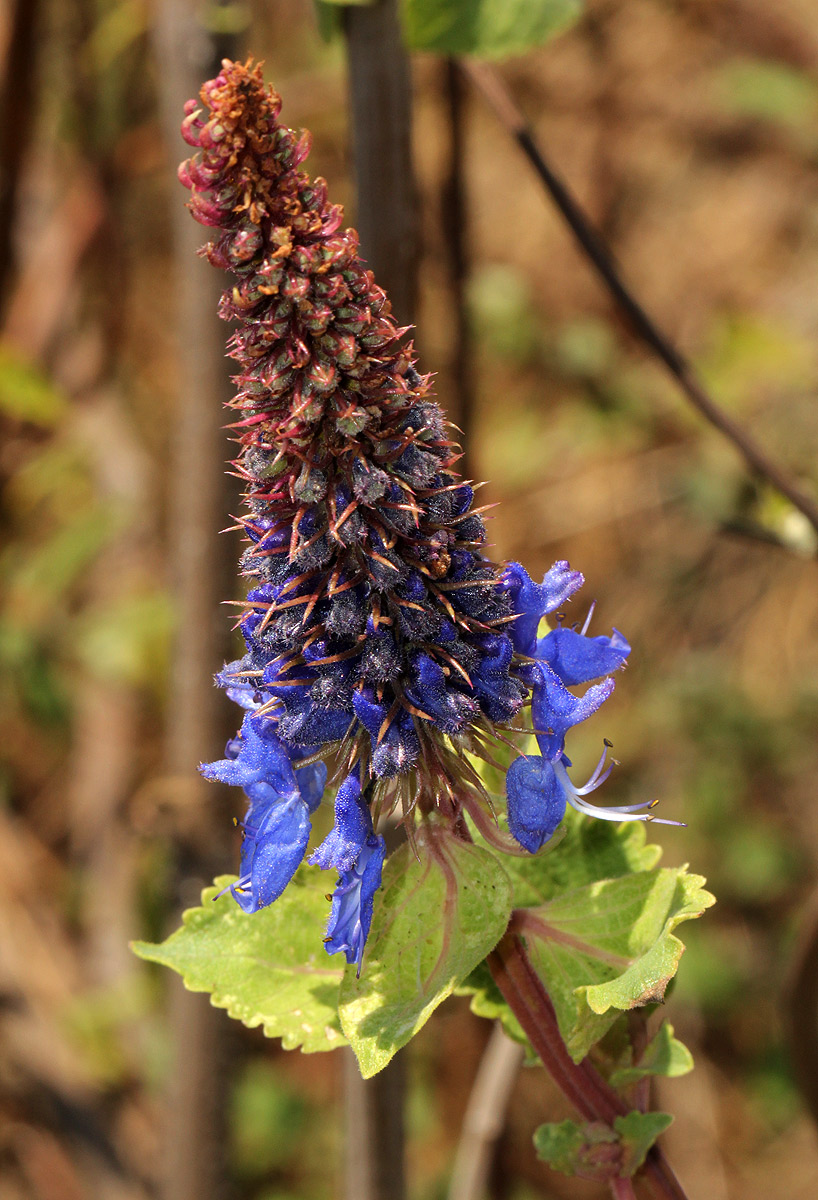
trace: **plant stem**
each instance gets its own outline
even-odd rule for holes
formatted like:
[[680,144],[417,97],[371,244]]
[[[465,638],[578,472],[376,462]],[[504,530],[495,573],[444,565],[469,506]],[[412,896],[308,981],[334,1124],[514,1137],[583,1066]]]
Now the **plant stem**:
[[550,166],[523,115],[497,71],[486,63],[468,62],[461,66],[491,105],[502,124],[516,140],[539,176],[573,233],[582,250],[639,336],[665,365],[693,406],[736,447],[750,467],[769,482],[798,509],[818,533],[818,504],[794,483],[787,472],[736,421],[720,408],[707,392],[693,367],[648,313],[625,284],[612,255],[563,181]]
[[[411,156],[411,97],[409,59],[402,41],[396,0],[381,0],[364,6],[351,6],[344,8],[344,27],[348,62],[352,142],[356,191],[356,220],[363,258],[389,297],[397,320],[408,323],[414,319],[417,257],[416,209]],[[406,1194],[404,1128],[406,1084],[405,1064],[400,1054],[374,1078],[363,1081],[350,1051],[346,1051],[345,1080],[346,1118],[346,1200],[403,1200]]]
[[[494,980],[547,1071],[585,1120],[601,1120],[610,1125],[616,1117],[627,1113],[628,1107],[586,1057],[579,1065],[572,1060],[560,1034],[553,1005],[541,981],[532,966],[521,937],[510,929],[487,959]],[[687,1200],[685,1193],[659,1148],[653,1145],[637,1177],[646,1183],[657,1200]],[[623,1198],[630,1194],[622,1191]]]

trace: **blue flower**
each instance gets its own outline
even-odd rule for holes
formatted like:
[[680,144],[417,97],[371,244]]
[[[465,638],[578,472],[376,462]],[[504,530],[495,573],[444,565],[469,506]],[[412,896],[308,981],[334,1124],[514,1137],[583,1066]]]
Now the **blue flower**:
[[244,838],[241,851],[240,878],[229,889],[244,912],[253,913],[268,905],[278,898],[292,879],[306,852],[311,827],[307,805],[300,797],[295,795],[288,798],[251,804],[243,825]]
[[301,795],[289,752],[275,732],[273,724],[248,712],[242,723],[239,737],[229,743],[230,755],[222,760],[200,765],[200,772],[209,780],[242,787],[251,798],[265,794],[265,790],[272,796],[287,798]]
[[506,777],[508,826],[513,836],[523,848],[533,854],[554,834],[565,814],[567,798],[557,779],[551,763],[538,756],[520,756],[511,764]]
[[[571,764],[565,753],[565,740],[570,729],[595,713],[615,688],[610,672],[624,665],[631,646],[616,629],[611,637],[586,637],[593,607],[581,631],[559,627],[536,639],[537,626],[543,615],[559,606],[578,587],[577,577],[563,561],[551,568],[541,585],[534,585],[523,568],[516,564],[506,574],[516,610],[522,615],[516,623],[519,642],[528,648],[522,652],[535,660],[524,669],[532,690],[531,711],[533,728],[540,754],[521,756],[512,763],[506,776],[507,816],[510,832],[522,846],[533,854],[552,836],[563,819],[567,803],[587,815],[611,821],[654,820],[650,811],[656,802],[607,809],[589,803],[584,797],[599,787],[610,775],[607,743],[590,779],[581,787],[574,786],[566,770]],[[603,677],[577,697],[568,688]],[[679,824],[660,819],[658,823]]]
[[537,664],[531,704],[532,724],[540,751],[544,758],[555,760],[562,756],[567,731],[592,715],[615,689],[612,677],[591,686],[581,697],[577,697],[567,689],[553,669],[546,664]]
[[310,857],[310,862],[324,869],[334,868],[340,873],[332,898],[332,905],[325,943],[328,953],[344,952],[348,962],[357,964],[359,971],[372,917],[374,895],[380,885],[385,851],[384,839],[374,834],[370,813],[357,772],[347,777],[337,792],[335,811],[335,824],[329,835]]
[[584,582],[584,576],[580,572],[572,571],[568,562],[563,560],[555,563],[544,576],[542,584],[535,585],[525,568],[519,563],[511,563],[506,566],[501,577],[501,584],[510,597],[517,618],[510,626],[510,634],[516,651],[520,654],[533,657],[536,651],[538,627],[542,618],[561,607]]
[[368,806],[363,795],[359,778],[357,773],[347,777],[338,790],[335,803],[335,823],[329,835],[312,854],[309,861],[323,869],[334,868],[340,872],[348,871],[353,867],[372,832],[372,824]]
[[572,686],[600,678],[623,666],[631,648],[625,638],[614,628],[612,637],[600,636],[589,638],[574,630],[559,626],[538,640],[535,655],[538,661],[547,663],[567,686]]
[[376,699],[374,689],[365,687],[353,695],[354,711],[360,723],[370,735],[373,769],[380,778],[389,778],[399,775],[416,761],[419,750],[419,743],[412,716],[403,708],[392,713],[392,707]]
[[248,710],[238,736],[228,743],[225,759],[200,766],[201,773],[208,779],[242,787],[250,802],[242,827],[243,837],[239,880],[229,889],[244,912],[254,912],[277,899],[291,879],[305,854],[311,830],[310,815],[320,803],[327,775],[325,763],[314,763],[299,767],[298,762],[276,734],[273,722]]
[[356,964],[359,976],[366,941],[371,924],[375,891],[380,887],[385,850],[385,843],[383,837],[371,835],[364,845],[353,867],[341,873],[332,896],[332,903],[325,944],[328,953],[344,952],[347,962]]
[[[580,697],[573,696],[548,664],[538,664],[532,698],[532,722],[541,756],[522,756],[512,763],[506,776],[507,814],[510,831],[524,848],[534,853],[551,837],[563,818],[567,802],[574,804],[577,794],[569,781],[563,765],[565,740],[568,730],[593,714],[613,691],[614,681],[609,679],[592,686]],[[595,787],[605,780],[600,768],[590,783]]]

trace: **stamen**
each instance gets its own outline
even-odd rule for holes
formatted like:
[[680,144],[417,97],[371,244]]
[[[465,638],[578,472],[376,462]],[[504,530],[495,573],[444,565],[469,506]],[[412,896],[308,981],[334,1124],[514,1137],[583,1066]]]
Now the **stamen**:
[[[600,779],[591,787],[576,788],[571,781],[563,764],[558,760],[552,764],[555,773],[562,787],[568,801],[577,811],[597,819],[619,822],[638,821],[652,822],[683,827],[684,823],[668,819],[655,818],[650,811],[646,813],[638,811],[645,808],[653,809],[657,803],[656,799],[638,804],[616,807],[604,807],[590,804],[582,798],[583,794],[598,787],[604,780]],[[598,764],[595,774],[600,769]]]
[[580,632],[582,636],[585,636],[590,624],[596,605],[596,599],[591,604],[585,621]]

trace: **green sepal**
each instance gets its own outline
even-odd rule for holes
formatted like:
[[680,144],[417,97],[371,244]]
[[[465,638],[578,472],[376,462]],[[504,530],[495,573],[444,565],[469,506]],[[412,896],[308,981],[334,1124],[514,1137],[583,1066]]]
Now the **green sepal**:
[[511,883],[499,860],[485,849],[460,840],[441,827],[425,823],[417,832],[415,848],[405,845],[391,855],[385,865],[382,886],[376,896],[374,913],[360,977],[349,966],[340,989],[340,1023],[357,1057],[362,1075],[367,1079],[385,1067],[397,1051],[415,1035],[438,1006],[492,950],[505,932],[511,907]]
[[301,867],[279,900],[258,912],[245,915],[229,893],[217,899],[217,893],[236,879],[232,876],[221,877],[202,892],[202,906],[184,911],[181,926],[162,944],[134,942],[131,949],[141,958],[171,967],[182,975],[187,990],[211,992],[211,1003],[251,1027],[262,1026],[266,1036],[281,1038],[284,1049],[300,1048],[307,1053],[333,1049],[346,1043],[338,1018],[338,999],[344,960],[326,955],[321,940],[328,912],[325,875],[316,868]]

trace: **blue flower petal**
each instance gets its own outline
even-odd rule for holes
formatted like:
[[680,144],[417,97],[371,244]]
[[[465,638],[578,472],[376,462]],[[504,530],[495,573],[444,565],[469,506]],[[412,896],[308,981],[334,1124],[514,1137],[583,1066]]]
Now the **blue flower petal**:
[[474,639],[484,652],[477,667],[471,671],[471,679],[481,707],[491,721],[502,723],[509,721],[521,707],[524,694],[523,686],[509,676],[508,669],[511,663],[513,650],[511,639],[505,634],[487,634]]
[[245,658],[226,664],[221,672],[214,677],[217,686],[224,688],[229,699],[244,709],[254,711],[264,702],[264,698],[258,689],[258,682],[256,678],[246,679],[246,672],[252,669]]
[[303,858],[310,836],[310,821],[306,804],[299,796],[268,806],[258,827],[252,827],[248,822],[245,826],[245,835],[241,853],[241,870],[239,882],[231,887],[231,892],[244,912],[253,913],[270,904],[279,897],[292,878]]
[[348,963],[357,963],[359,974],[366,941],[372,920],[374,896],[381,883],[382,871],[385,852],[385,843],[382,837],[373,835],[367,840],[354,866],[349,870],[341,873],[333,895],[325,945],[329,954],[344,952]]
[[237,750],[236,757],[231,757],[211,763],[201,764],[199,769],[205,778],[233,786],[239,786],[246,789],[252,784],[262,782],[269,784],[277,795],[283,797],[298,795],[298,786],[288,751],[275,733],[273,724],[248,713],[243,720],[239,739],[232,739],[229,747],[231,755]]
[[573,696],[550,666],[541,663],[537,665],[531,705],[532,722],[540,752],[545,759],[556,761],[563,752],[565,735],[570,728],[591,716],[609,696],[614,689],[614,680],[610,677],[592,686],[580,697]]
[[354,773],[347,777],[338,790],[335,805],[335,824],[329,835],[311,855],[309,862],[324,869],[334,868],[340,872],[351,870],[372,832],[372,825],[368,807],[363,797],[358,774]]
[[517,619],[510,624],[509,630],[516,652],[533,657],[535,652],[538,627],[543,616],[556,610],[584,583],[584,577],[580,572],[572,571],[567,561],[562,560],[555,563],[544,576],[542,584],[534,584],[525,568],[520,563],[510,563],[503,572],[501,584],[510,596]]
[[612,637],[600,636],[589,638],[571,629],[558,627],[537,641],[536,658],[547,663],[568,687],[587,682],[609,674],[622,666],[630,652],[631,648],[625,638],[615,628]]
[[516,759],[511,765],[506,775],[507,813],[509,829],[516,840],[529,852],[534,853],[551,837],[564,817],[566,806],[566,796],[557,778],[551,763],[537,756],[525,756]]
[[314,812],[320,804],[324,790],[328,773],[326,764],[322,762],[317,762],[305,767],[298,767],[295,759],[295,775],[301,795],[305,802],[310,813]]
[[451,686],[440,664],[424,653],[418,653],[412,656],[413,685],[405,690],[410,703],[429,716],[438,729],[446,733],[458,733],[474,716],[480,709],[477,701]]

